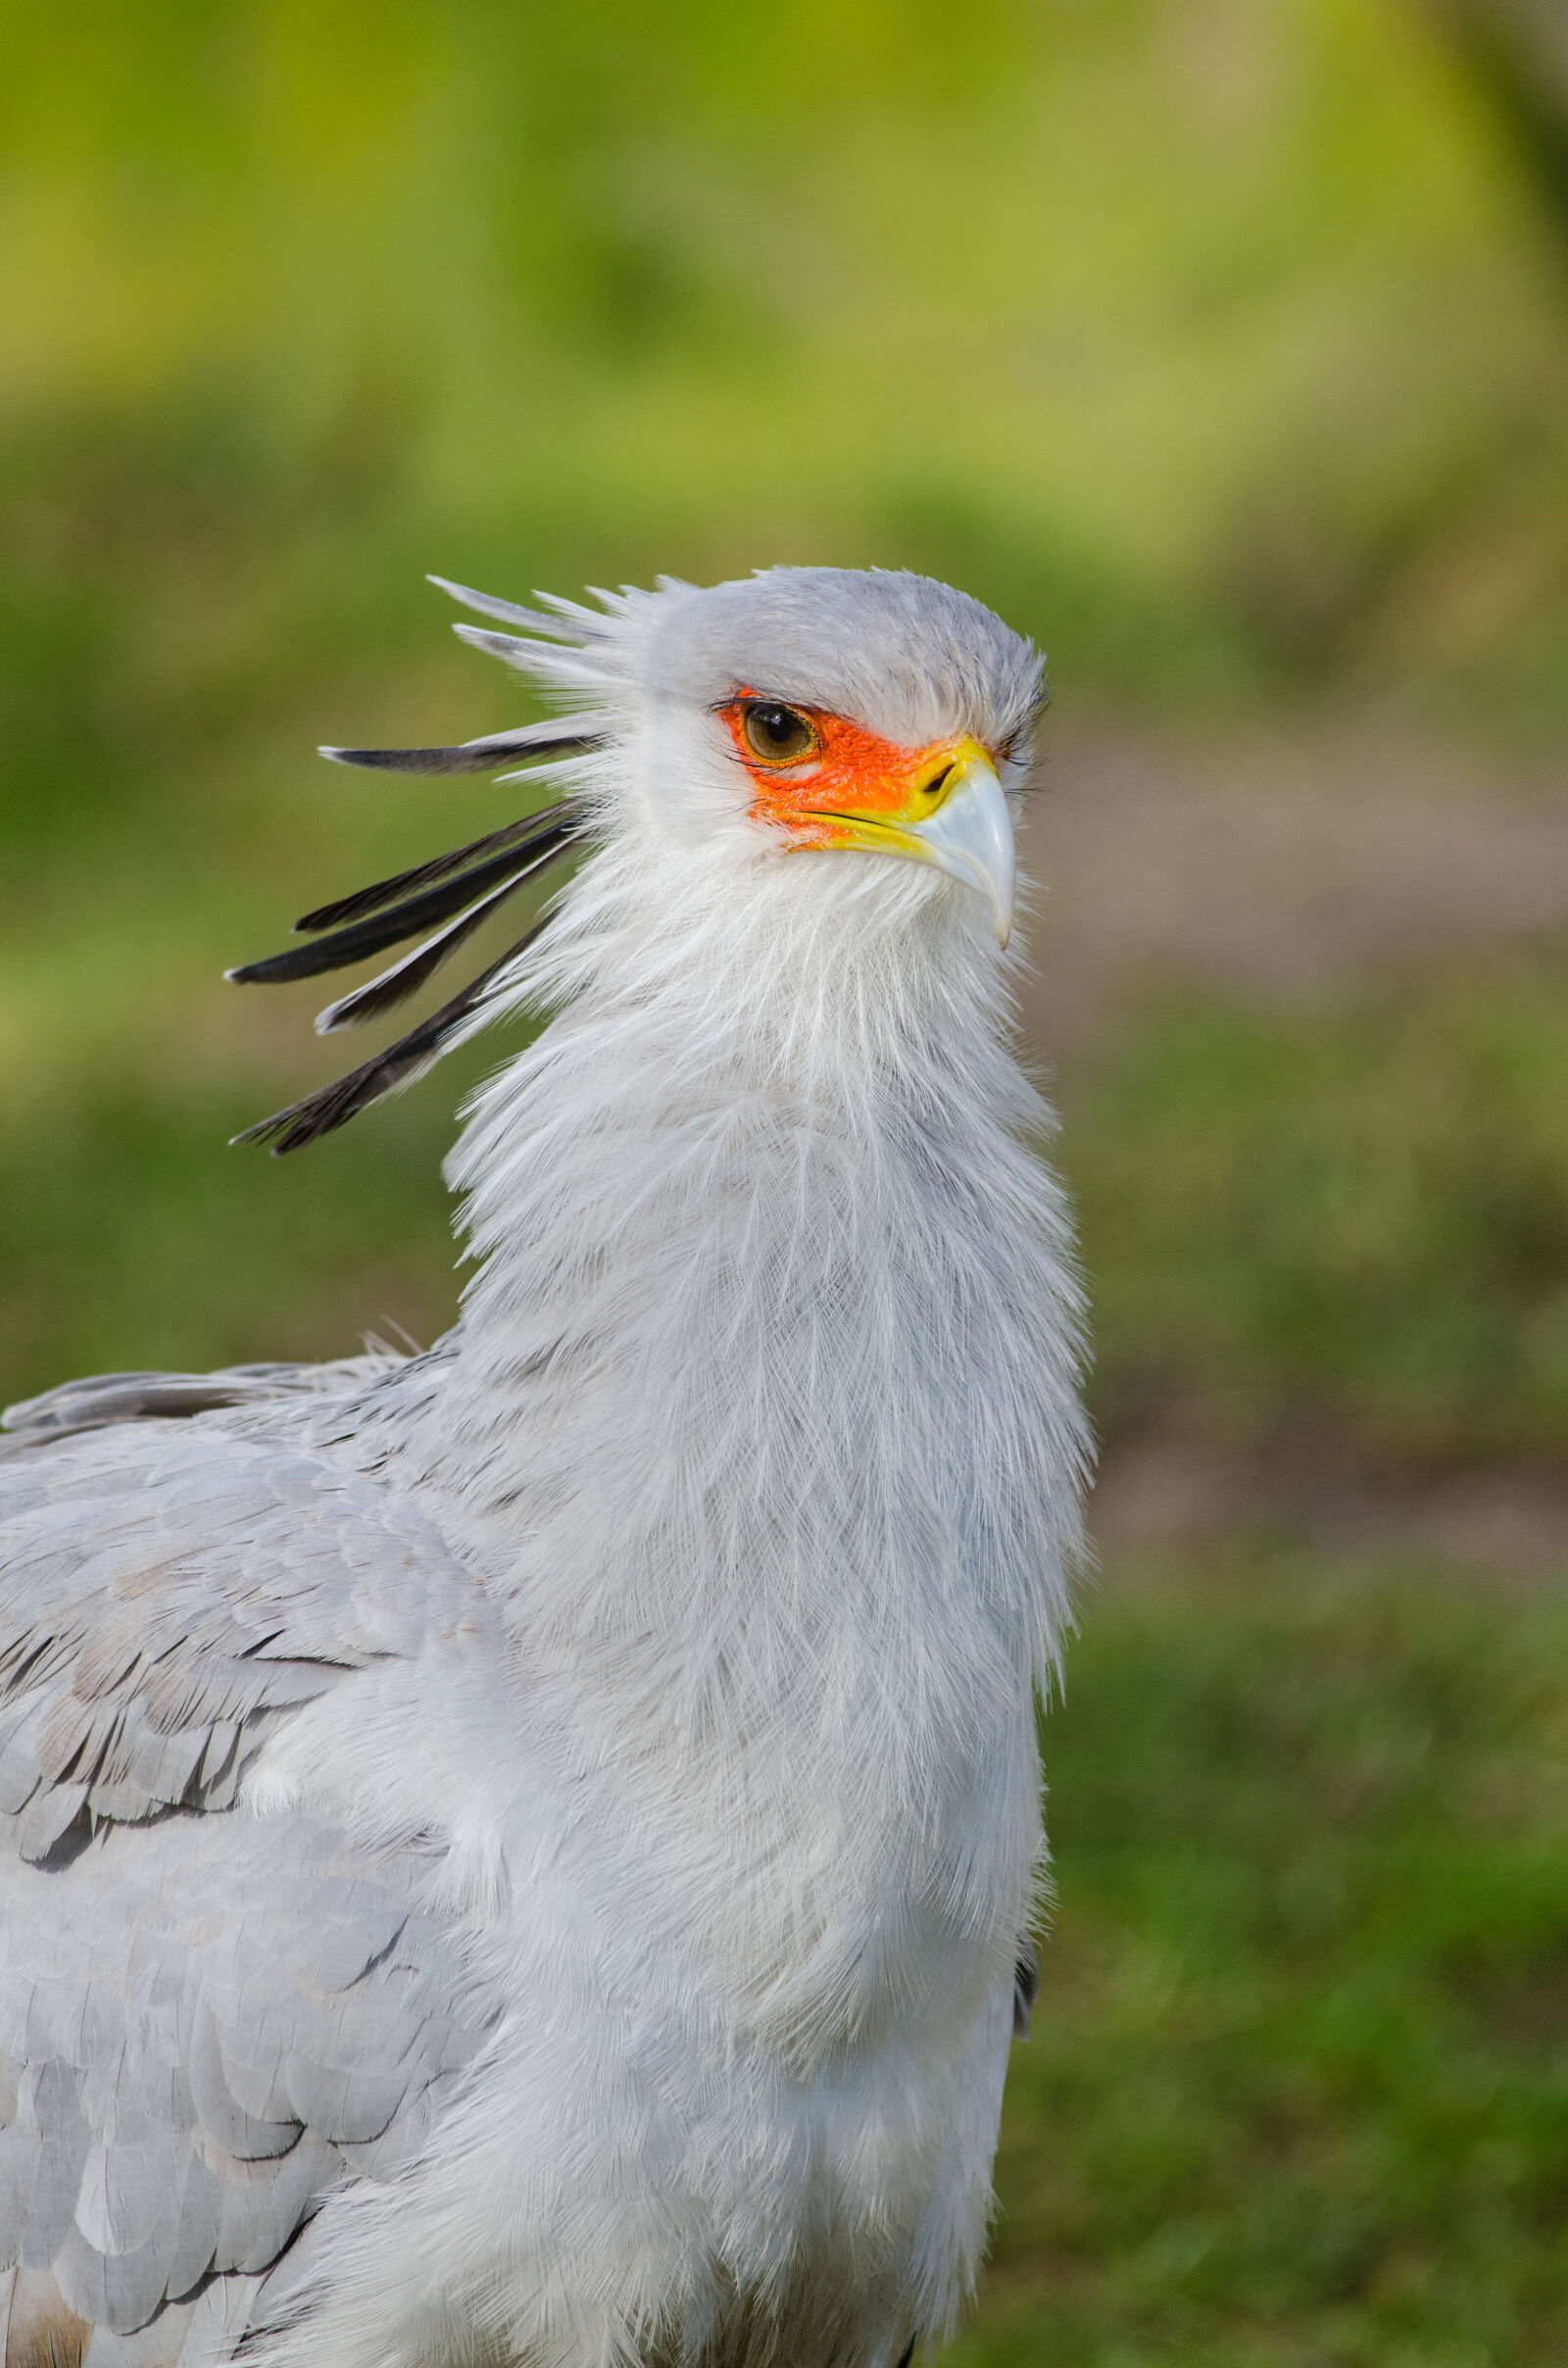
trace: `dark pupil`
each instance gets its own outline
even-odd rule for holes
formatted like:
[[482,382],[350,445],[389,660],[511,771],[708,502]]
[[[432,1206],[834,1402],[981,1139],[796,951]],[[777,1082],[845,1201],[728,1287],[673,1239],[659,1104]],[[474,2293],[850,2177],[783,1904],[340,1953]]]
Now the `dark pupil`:
[[778,706],[764,706],[754,710],[754,720],[761,738],[777,753],[784,753],[799,741],[801,734],[800,720],[790,710]]

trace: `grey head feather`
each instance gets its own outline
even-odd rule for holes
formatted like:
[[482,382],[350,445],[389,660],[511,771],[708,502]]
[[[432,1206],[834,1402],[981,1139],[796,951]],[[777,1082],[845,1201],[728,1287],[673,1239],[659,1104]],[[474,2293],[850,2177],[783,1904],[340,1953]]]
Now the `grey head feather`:
[[649,604],[638,639],[639,680],[648,694],[714,707],[745,687],[849,715],[866,727],[909,745],[967,730],[991,746],[1006,744],[1027,727],[1043,699],[1043,661],[1034,647],[975,599],[945,584],[909,572],[810,567],[778,567],[706,589],[674,584]]
[[530,609],[431,573],[425,579],[463,606],[501,622],[521,626],[528,631],[583,645],[602,636],[606,628],[604,619],[570,602],[537,594],[559,615]]
[[[993,748],[1010,747],[1027,729],[1044,697],[1042,661],[1035,648],[969,596],[911,572],[778,567],[704,589],[662,576],[655,591],[596,591],[599,610],[544,593],[531,609],[432,575],[430,580],[465,606],[520,632],[459,624],[459,636],[572,699],[590,701],[587,712],[449,747],[405,750],[322,749],[337,762],[436,774],[490,769],[509,757],[593,750],[614,740],[617,699],[714,708],[745,687],[837,711],[908,745],[966,730]],[[421,946],[320,1012],[321,1034],[382,1016],[423,987],[490,913],[543,866],[566,855],[589,826],[586,803],[569,797],[554,808],[310,913],[295,926],[317,941],[228,971],[236,983],[279,983],[348,965],[429,929]],[[303,1147],[421,1074],[484,1020],[488,990],[544,924],[544,917],[499,961],[380,1055],[233,1139],[269,1143],[275,1155]]]

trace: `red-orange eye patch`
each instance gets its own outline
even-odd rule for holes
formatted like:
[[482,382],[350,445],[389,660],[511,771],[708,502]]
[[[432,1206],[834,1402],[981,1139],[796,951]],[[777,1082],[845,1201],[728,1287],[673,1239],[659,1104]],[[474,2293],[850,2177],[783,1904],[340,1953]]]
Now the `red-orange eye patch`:
[[[754,783],[753,817],[783,829],[793,846],[825,848],[858,843],[845,824],[857,817],[906,824],[935,804],[952,760],[948,743],[934,743],[918,749],[903,747],[836,715],[764,699],[763,695],[745,689],[718,712]],[[808,731],[791,734],[777,717],[797,717]],[[778,758],[758,753],[774,741],[786,752]]]

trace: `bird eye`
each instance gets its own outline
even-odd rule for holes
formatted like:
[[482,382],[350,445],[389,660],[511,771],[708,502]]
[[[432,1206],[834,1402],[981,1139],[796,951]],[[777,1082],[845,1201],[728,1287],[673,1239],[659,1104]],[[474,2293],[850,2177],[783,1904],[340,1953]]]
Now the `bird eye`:
[[749,748],[766,765],[787,765],[803,762],[817,753],[821,743],[815,726],[808,715],[783,704],[764,701],[748,701],[741,708],[742,726]]

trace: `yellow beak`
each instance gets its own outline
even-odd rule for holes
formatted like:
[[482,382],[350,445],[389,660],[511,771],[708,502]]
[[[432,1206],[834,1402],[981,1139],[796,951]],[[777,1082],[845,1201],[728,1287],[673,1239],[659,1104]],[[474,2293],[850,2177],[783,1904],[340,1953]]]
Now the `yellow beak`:
[[910,824],[908,852],[937,865],[989,899],[994,913],[999,947],[1006,947],[1013,921],[1016,879],[1015,850],[1011,816],[998,773],[987,752],[973,739],[958,743],[938,802],[925,817]]
[[859,811],[840,808],[830,813],[835,843],[929,862],[988,899],[994,913],[999,946],[1005,947],[1011,930],[1015,893],[1015,856],[1011,817],[996,767],[983,745],[968,735],[928,755],[907,790]]

